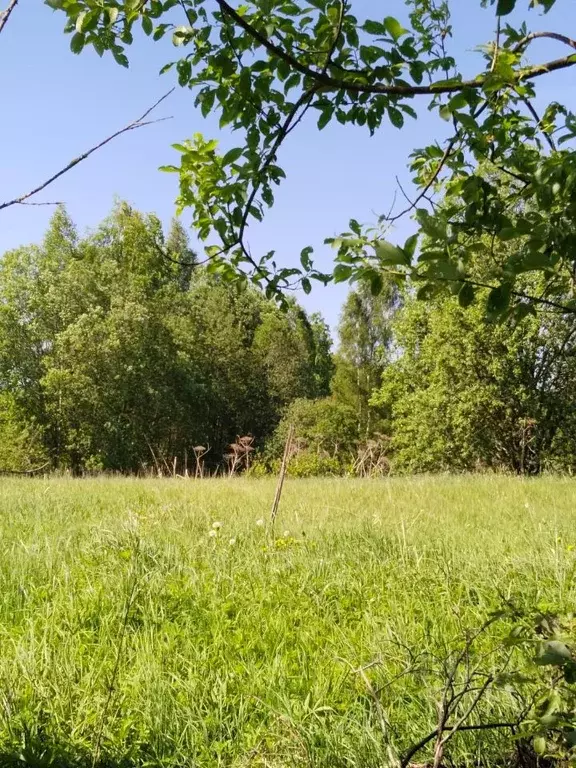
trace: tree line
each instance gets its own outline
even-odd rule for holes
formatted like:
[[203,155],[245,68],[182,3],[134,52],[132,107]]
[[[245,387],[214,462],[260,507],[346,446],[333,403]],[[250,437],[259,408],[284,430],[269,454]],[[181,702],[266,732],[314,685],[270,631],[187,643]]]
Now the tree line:
[[229,281],[198,261],[177,219],[166,236],[158,219],[118,202],[107,219],[88,235],[80,236],[64,209],[57,209],[42,243],[9,251],[0,259],[0,470],[25,471],[38,467],[81,473],[91,471],[182,473],[198,471],[198,456],[207,471],[243,471],[259,474],[277,470],[290,424],[296,429],[289,469],[294,475],[494,470],[533,474],[545,470],[572,471],[576,464],[576,323],[573,316],[548,310],[491,322],[479,302],[467,307],[459,295],[440,295],[418,302],[414,288],[387,280],[375,296],[368,282],[358,282],[344,304],[338,329],[338,348],[334,354],[329,329],[320,314],[309,315],[292,299],[281,309],[255,288]]
[[315,398],[328,394],[331,367],[329,331],[319,315],[309,316],[293,301],[283,313],[255,289],[238,290],[200,266],[178,221],[165,238],[158,218],[140,214],[121,202],[93,233],[81,238],[63,208],[55,213],[42,244],[7,252],[0,261],[0,469],[24,469],[44,464],[78,473],[88,470],[135,472],[150,469],[164,471],[176,461],[178,473],[185,470],[186,455],[192,460],[195,446],[205,446],[208,465],[219,465],[228,445],[238,436],[254,435],[259,443],[272,433],[284,408],[296,398]]

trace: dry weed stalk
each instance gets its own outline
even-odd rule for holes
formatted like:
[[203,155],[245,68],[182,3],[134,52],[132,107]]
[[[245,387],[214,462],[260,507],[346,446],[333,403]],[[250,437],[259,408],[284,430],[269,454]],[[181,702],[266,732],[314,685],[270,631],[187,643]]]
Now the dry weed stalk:
[[204,477],[204,456],[210,451],[210,447],[207,447],[200,445],[193,447],[193,451],[195,459],[195,479],[202,478]]
[[254,440],[254,436],[238,436],[235,443],[229,445],[229,452],[224,457],[228,463],[229,471],[228,469],[229,476],[233,476],[241,469],[248,470],[250,465],[250,458],[251,454],[254,450],[253,444]]

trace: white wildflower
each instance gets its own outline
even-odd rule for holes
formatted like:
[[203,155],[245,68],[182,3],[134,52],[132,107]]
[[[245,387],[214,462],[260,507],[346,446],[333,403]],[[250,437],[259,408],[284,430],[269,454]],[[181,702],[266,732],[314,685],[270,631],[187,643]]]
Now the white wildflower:
[[210,530],[208,534],[209,537],[212,538],[216,537],[217,535],[217,531],[215,530]]
[[291,534],[290,535],[290,531],[286,530],[283,534],[284,538],[289,538]]
[[259,527],[263,527],[264,525],[265,524],[263,519],[259,519],[256,521],[256,525]]
[[216,521],[212,523],[212,528],[214,531],[218,531],[222,526],[222,522],[218,521]]
[[229,545],[232,546],[234,546],[236,543],[236,538],[231,538],[229,541]]

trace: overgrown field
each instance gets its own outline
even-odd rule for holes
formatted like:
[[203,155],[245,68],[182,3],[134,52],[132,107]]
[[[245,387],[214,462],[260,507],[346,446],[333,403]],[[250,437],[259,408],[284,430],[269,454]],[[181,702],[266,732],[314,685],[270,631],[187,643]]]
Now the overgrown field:
[[[0,765],[59,766],[271,766],[375,767],[385,765],[435,728],[438,702],[454,653],[503,601],[569,611],[575,599],[576,485],[569,479],[488,478],[395,479],[384,481],[320,480],[287,481],[274,537],[259,521],[268,517],[275,484],[267,480],[150,481],[136,480],[0,480]],[[459,765],[492,763],[510,752],[510,734],[504,730],[459,733],[446,745],[447,755]],[[466,664],[481,671],[499,667],[506,652],[490,653],[510,630],[505,621],[492,624],[472,646]],[[501,687],[488,694],[469,722],[505,721],[517,711],[512,688]],[[415,755],[415,763],[430,760],[430,746]]]

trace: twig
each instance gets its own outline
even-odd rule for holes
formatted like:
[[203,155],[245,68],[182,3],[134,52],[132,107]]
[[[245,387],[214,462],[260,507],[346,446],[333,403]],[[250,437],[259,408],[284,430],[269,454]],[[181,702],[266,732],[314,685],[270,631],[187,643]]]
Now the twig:
[[499,50],[500,46],[501,24],[501,17],[498,15],[497,22],[496,36],[494,44],[494,49],[492,63],[490,68],[490,72],[493,73],[495,70],[498,59]]
[[[255,200],[262,183],[263,174],[274,161],[278,150],[286,137],[295,126],[299,123],[308,107],[317,90],[317,86],[315,86],[303,94],[293,106],[279,130],[278,134],[266,158],[256,174],[256,178],[253,183],[251,192],[246,202],[242,219],[239,229],[237,241],[234,245],[240,245],[248,261],[262,274],[262,270],[252,257],[244,244],[244,236],[250,214],[250,210]],[[299,111],[304,106],[304,110],[293,125],[293,122],[297,116]]]
[[340,4],[340,8],[338,21],[334,38],[327,53],[326,59],[322,71],[325,75],[329,66],[332,62],[332,58],[337,47],[342,31],[344,18],[347,4],[344,0],[342,0]]
[[[567,306],[546,298],[536,296],[519,291],[511,290],[510,294],[518,298],[526,299],[528,301],[538,303],[559,310],[564,314],[576,314],[576,306]],[[490,284],[463,278],[453,278],[435,277],[434,279],[443,282],[459,282],[463,284],[467,283],[475,287],[491,289],[498,287]]]
[[54,206],[65,205],[64,201],[54,201],[36,202],[32,202],[22,201],[17,204],[27,206]]
[[7,9],[0,13],[0,32],[1,34],[9,19],[11,14],[15,8],[19,0],[11,0],[11,1]]
[[[409,749],[402,758],[401,763],[401,768],[407,768],[411,760],[414,756],[418,752],[431,741],[438,736],[438,728],[437,728]],[[495,722],[497,723],[489,723],[474,725],[462,725],[458,731],[490,730],[502,728],[508,728],[514,731],[517,727],[518,723]],[[453,727],[447,725],[446,730]]]
[[469,707],[461,717],[457,720],[455,724],[448,728],[444,725],[443,730],[449,732],[440,738],[437,745],[434,768],[438,768],[442,759],[444,747],[448,740],[452,738],[462,727],[467,719],[476,708],[486,691],[493,681],[493,676],[488,676],[486,680],[477,693]]
[[562,34],[553,32],[546,32],[534,32],[529,34],[517,43],[517,44],[512,50],[516,53],[523,49],[528,44],[533,40],[541,38],[547,38],[556,40],[576,49],[576,41]]
[[161,118],[153,120],[145,120],[175,89],[173,88],[165,94],[159,99],[138,118],[123,128],[117,131],[78,157],[73,160],[34,189],[18,197],[0,204],[0,211],[14,205],[22,204],[30,198],[43,190],[74,167],[88,158],[92,154],[106,145],[119,136],[130,131],[166,120],[171,118]]
[[[418,204],[427,194],[438,178],[441,172],[452,153],[461,136],[461,129],[458,129],[449,142],[432,175],[424,187],[413,202],[405,209],[398,214],[386,220],[394,222],[401,218],[411,211],[415,209]],[[472,118],[476,119],[485,111],[488,106],[488,102],[486,102],[472,114]]]
[[292,424],[289,427],[287,439],[285,445],[275,496],[271,512],[271,526],[273,527],[276,519],[282,491],[292,442],[294,433],[294,428]]
[[550,148],[553,152],[557,151],[556,145],[553,139],[547,132],[543,130],[541,119],[529,98],[525,96],[520,97],[534,119],[538,128],[540,128],[541,132],[548,144]]

